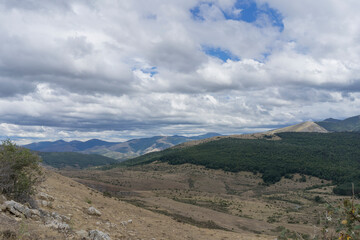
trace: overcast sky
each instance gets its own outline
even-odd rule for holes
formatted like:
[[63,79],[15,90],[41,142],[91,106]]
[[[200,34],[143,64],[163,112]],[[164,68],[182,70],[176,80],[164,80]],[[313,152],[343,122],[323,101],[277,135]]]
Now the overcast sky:
[[184,0],[13,0],[0,0],[0,138],[9,137],[19,143],[61,139],[70,140],[74,139],[85,140],[93,138],[115,141],[147,136],[180,134],[191,135],[213,131],[225,134],[260,131],[310,120],[320,120],[330,117],[341,119],[360,114],[360,1],[356,0],[216,0],[210,1]]

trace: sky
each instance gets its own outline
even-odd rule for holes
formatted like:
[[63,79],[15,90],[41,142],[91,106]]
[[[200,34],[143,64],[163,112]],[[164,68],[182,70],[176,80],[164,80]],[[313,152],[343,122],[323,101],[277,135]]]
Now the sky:
[[96,138],[111,141],[123,141],[128,139],[158,135],[192,135],[214,132],[225,134],[257,132],[310,120],[316,121],[331,117],[342,119],[360,114],[360,0],[303,0],[299,1],[277,0],[131,0],[0,0],[0,139],[9,138],[21,144],[37,141],[64,139],[69,140],[85,140]]

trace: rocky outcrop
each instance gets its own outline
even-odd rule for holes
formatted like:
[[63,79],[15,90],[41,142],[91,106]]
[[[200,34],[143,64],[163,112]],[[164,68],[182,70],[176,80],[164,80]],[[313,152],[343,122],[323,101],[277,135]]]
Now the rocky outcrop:
[[[17,202],[13,200],[9,201],[6,201],[2,204],[0,204],[0,211],[4,212],[9,214],[2,214],[3,216],[7,216],[12,219],[16,222],[24,218],[30,219],[42,222],[45,226],[58,231],[65,234],[64,236],[69,234],[72,236],[77,235],[78,238],[84,240],[111,240],[111,239],[108,233],[105,233],[99,230],[82,230],[75,232],[72,231],[70,224],[71,218],[67,216],[62,215],[56,212],[50,212],[42,210],[32,209],[25,205]],[[44,193],[39,193],[38,197],[40,201],[51,202],[55,201],[54,197]],[[95,216],[101,216],[101,212],[92,206],[85,210],[87,214]],[[108,228],[112,228],[117,225],[109,222],[106,222],[105,226]],[[127,224],[132,223],[132,219],[124,222]],[[16,217],[11,217],[11,215]]]
[[24,218],[22,217],[28,218],[39,221],[39,220],[43,220],[44,224],[48,227],[55,229],[61,232],[67,232],[71,230],[71,229],[68,223],[71,221],[70,217],[64,216],[59,214],[55,212],[50,213],[45,211],[40,211],[36,209],[31,209],[22,204],[17,202],[13,200],[10,201],[6,201],[0,208],[4,210],[2,211],[7,211],[13,215],[14,215],[19,218]]
[[61,215],[55,212],[51,212],[53,213],[45,213],[44,216],[44,221],[46,226],[59,231],[62,232],[67,232],[71,230],[71,229],[68,223],[69,223],[71,219],[69,217]]
[[41,214],[39,210],[34,209],[30,209],[22,204],[19,203],[12,200],[11,201],[7,201],[4,203],[2,208],[5,210],[9,211],[9,212],[17,217],[22,217],[31,218],[35,220],[39,220],[41,216]]

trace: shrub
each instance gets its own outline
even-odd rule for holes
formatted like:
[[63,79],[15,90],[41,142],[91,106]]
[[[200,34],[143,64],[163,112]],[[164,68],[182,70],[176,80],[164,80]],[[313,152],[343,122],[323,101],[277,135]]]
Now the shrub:
[[324,203],[324,199],[320,196],[319,197],[318,195],[314,197],[314,201],[318,203]]
[[275,183],[279,181],[280,181],[282,176],[280,172],[274,169],[270,169],[266,171],[265,171],[262,177],[264,182],[267,183]]
[[24,202],[30,199],[30,195],[34,194],[35,186],[41,179],[42,175],[41,169],[39,165],[40,159],[37,155],[33,153],[29,150],[18,146],[9,140],[4,140],[0,146],[0,193],[4,194],[9,197],[21,202]]

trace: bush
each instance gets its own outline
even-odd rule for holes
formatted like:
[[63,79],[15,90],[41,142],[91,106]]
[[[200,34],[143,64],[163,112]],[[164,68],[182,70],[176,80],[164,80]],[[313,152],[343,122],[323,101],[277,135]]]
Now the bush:
[[34,195],[35,185],[41,180],[42,174],[41,169],[39,165],[40,159],[37,155],[31,152],[30,150],[17,146],[9,140],[5,140],[0,147],[0,193],[4,194],[8,197],[16,200],[22,202],[28,201],[33,193]]
[[324,203],[325,202],[323,198],[322,197],[317,195],[317,196],[314,197],[314,201],[318,203]]
[[282,176],[280,172],[274,169],[270,169],[264,172],[262,177],[264,182],[267,183],[275,183],[279,181],[280,181]]

